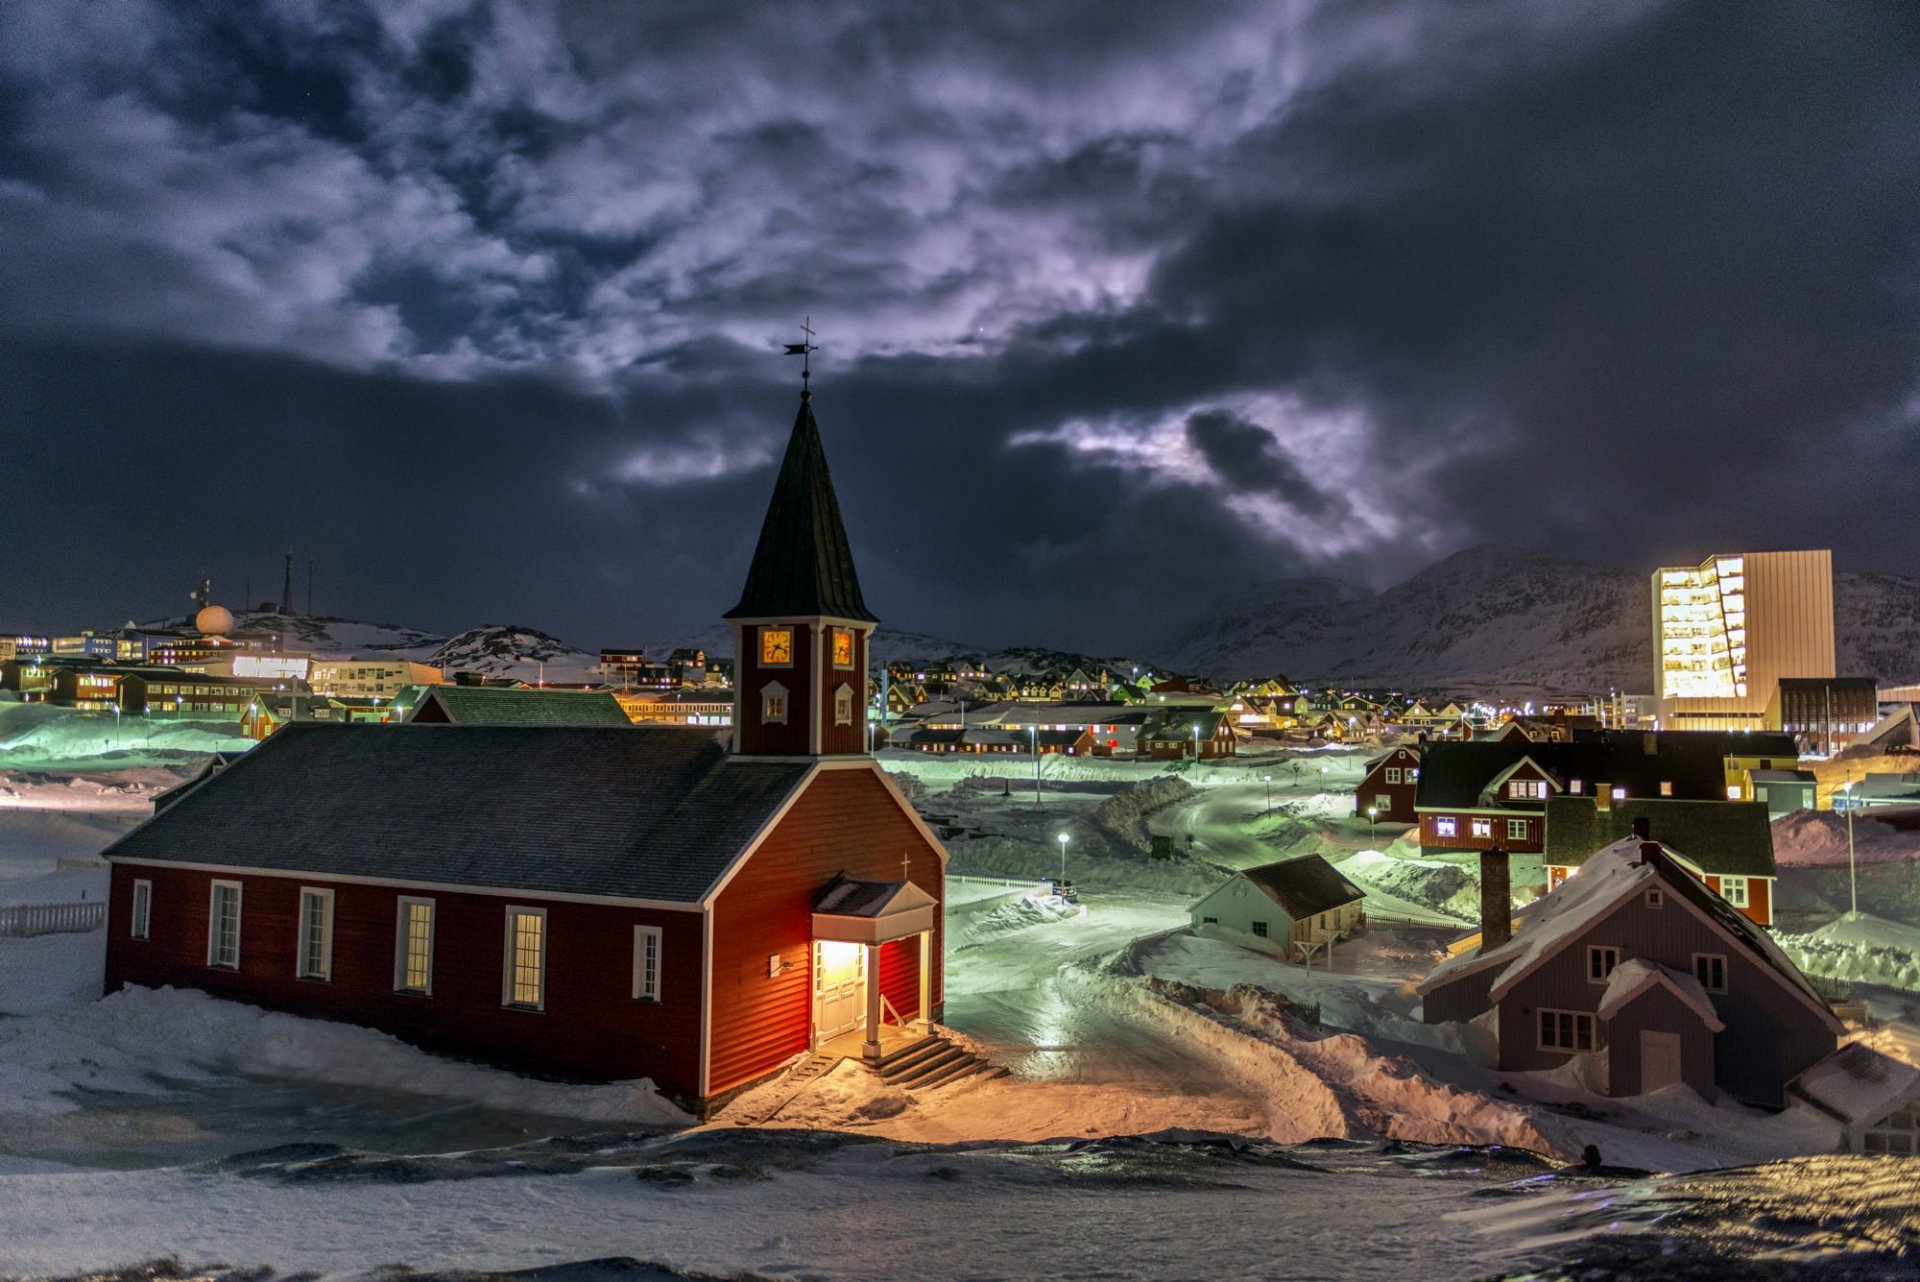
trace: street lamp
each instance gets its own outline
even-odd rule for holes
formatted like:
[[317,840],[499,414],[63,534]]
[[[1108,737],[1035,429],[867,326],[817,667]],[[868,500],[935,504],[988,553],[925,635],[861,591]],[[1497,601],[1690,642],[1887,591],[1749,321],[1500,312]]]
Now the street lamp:
[[1070,838],[1066,832],[1062,832],[1057,835],[1060,850],[1061,862],[1060,881],[1063,886],[1066,882],[1067,872],[1067,851]]
[[1041,809],[1041,765],[1038,744],[1038,722],[1031,726],[1034,767],[1034,785],[1035,789],[1034,804],[1035,809]]
[[1271,774],[1266,774],[1262,776],[1265,789],[1266,805],[1266,813],[1271,815]]
[[1858,916],[1856,869],[1853,822],[1853,805],[1851,795],[1854,783],[1850,773],[1842,789],[1847,795],[1847,824],[1849,859],[1850,901],[1850,918]]
[[1194,757],[1197,765],[1200,758],[1200,737],[1201,729],[1200,724],[1196,722],[1193,727],[1194,751]]
[[1374,805],[1370,805],[1367,811],[1370,825],[1369,836],[1370,842],[1375,841],[1375,828],[1377,817],[1377,803]]

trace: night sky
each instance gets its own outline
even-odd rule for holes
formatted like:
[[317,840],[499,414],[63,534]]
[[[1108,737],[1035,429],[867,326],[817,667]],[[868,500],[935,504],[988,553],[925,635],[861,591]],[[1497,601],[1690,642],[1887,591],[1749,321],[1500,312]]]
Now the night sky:
[[870,603],[888,624],[971,640],[1122,650],[1190,622],[1192,611],[1248,582],[1317,574],[1383,586],[1456,549],[1495,540],[1636,570],[1721,549],[1831,546],[1841,568],[1914,573],[1920,522],[1920,6],[1905,4],[984,3],[538,4],[6,0],[0,28],[0,628],[70,629],[182,611],[201,571],[227,603],[278,596],[282,548],[318,559],[318,610],[439,630],[514,621],[592,648],[707,626],[736,596],[796,401],[798,364],[778,354],[814,318],[816,407]]

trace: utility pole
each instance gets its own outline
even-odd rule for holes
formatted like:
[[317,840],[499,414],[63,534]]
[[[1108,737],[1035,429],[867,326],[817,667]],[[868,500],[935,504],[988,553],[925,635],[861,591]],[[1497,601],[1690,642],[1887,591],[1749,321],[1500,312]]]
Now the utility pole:
[[1040,752],[1038,746],[1038,723],[1034,723],[1030,728],[1032,734],[1033,744],[1034,774],[1034,807],[1037,811],[1042,808],[1041,801],[1041,771]]
[[314,560],[310,557],[308,562],[306,606],[306,617],[313,617],[313,594],[314,572]]

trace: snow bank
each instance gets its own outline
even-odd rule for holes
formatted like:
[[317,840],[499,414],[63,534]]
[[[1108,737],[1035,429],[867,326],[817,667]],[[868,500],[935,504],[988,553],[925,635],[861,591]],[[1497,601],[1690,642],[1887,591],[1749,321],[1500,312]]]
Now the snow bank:
[[1413,857],[1401,857],[1374,850],[1364,850],[1336,864],[1337,869],[1369,892],[1382,892],[1464,921],[1477,920],[1479,909],[1479,883],[1476,869],[1466,864]]
[[211,1082],[247,1073],[456,1099],[498,1109],[620,1123],[681,1124],[689,1120],[646,1080],[597,1085],[570,1085],[525,1079],[511,1073],[435,1057],[374,1030],[276,1013],[186,990],[133,988],[82,1007],[0,1023],[0,1114],[54,1115],[77,1110],[71,1093],[82,1088],[152,1095],[169,1093],[169,1082]]
[[245,752],[254,742],[240,735],[238,717],[225,721],[153,719],[102,712],[86,712],[40,703],[0,703],[0,761],[12,770],[86,766],[114,770],[193,762],[213,752]]
[[[1776,863],[1782,866],[1845,866],[1848,862],[1848,821],[1844,814],[1799,809],[1772,823]],[[1920,861],[1920,831],[1903,832],[1862,815],[1856,815],[1853,824],[1854,861],[1861,864]]]
[[1024,896],[984,912],[971,915],[964,931],[970,938],[1026,929],[1033,926],[1062,921],[1081,914],[1085,909],[1054,894]]
[[1776,939],[1781,949],[1805,972],[1826,978],[1868,983],[1920,992],[1920,928],[1863,914],[1856,917],[1845,916],[1807,934],[1779,934]]

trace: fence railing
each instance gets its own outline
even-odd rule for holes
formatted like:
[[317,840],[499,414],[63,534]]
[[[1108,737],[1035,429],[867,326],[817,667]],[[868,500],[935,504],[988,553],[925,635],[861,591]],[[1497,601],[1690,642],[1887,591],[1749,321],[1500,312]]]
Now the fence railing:
[[0,937],[28,937],[54,933],[85,932],[101,928],[105,924],[107,904],[104,900],[65,903],[15,905],[0,908]]

